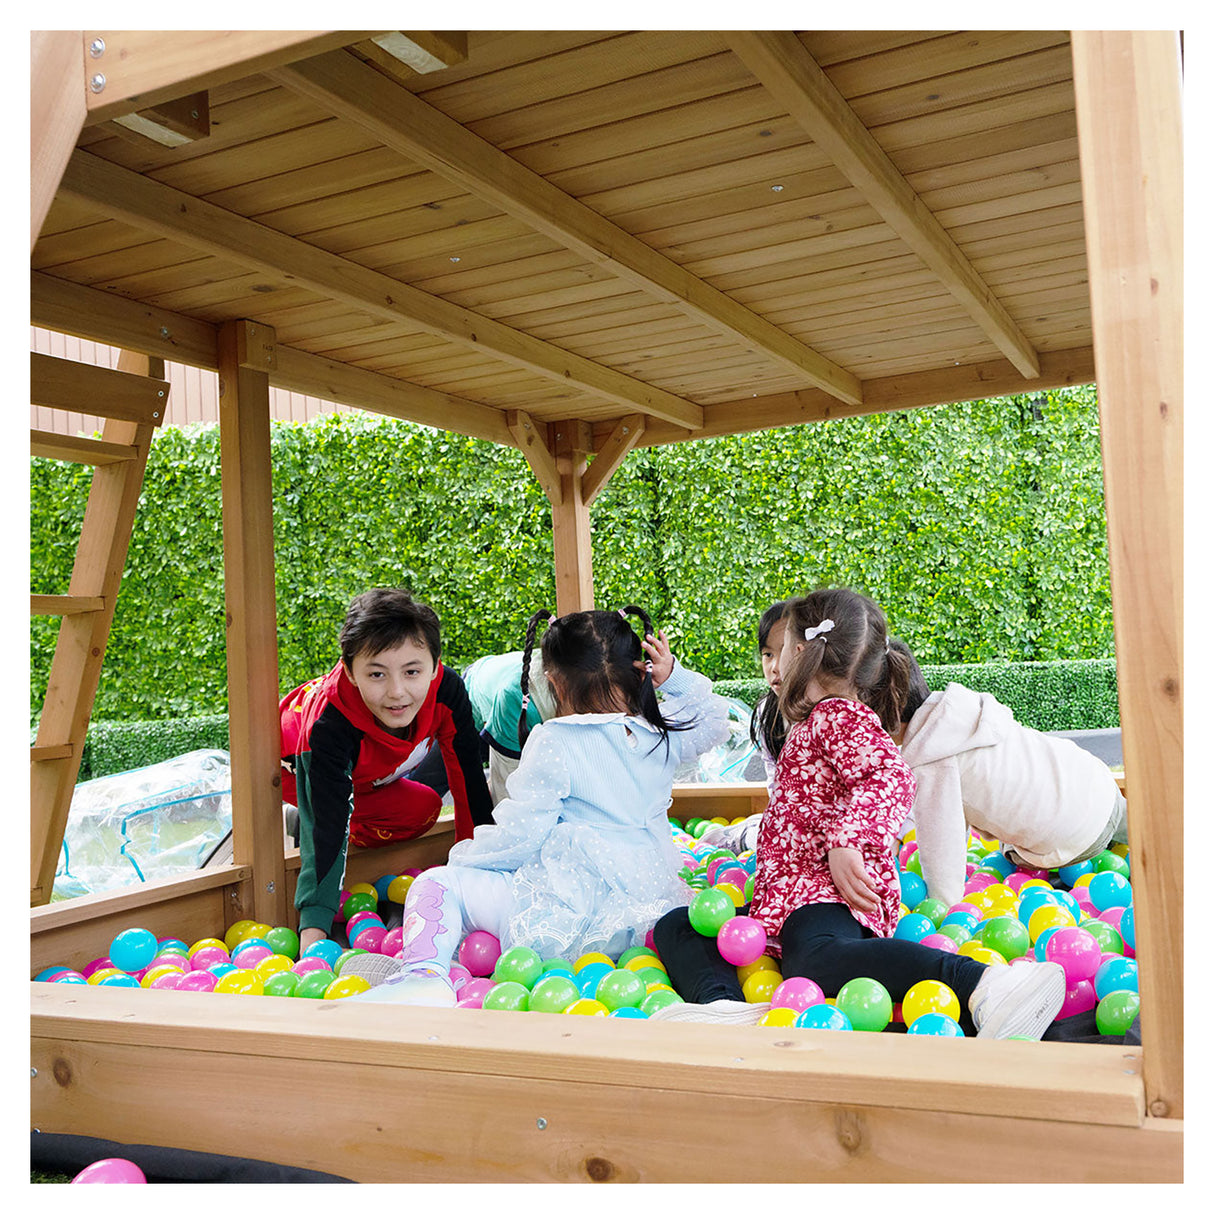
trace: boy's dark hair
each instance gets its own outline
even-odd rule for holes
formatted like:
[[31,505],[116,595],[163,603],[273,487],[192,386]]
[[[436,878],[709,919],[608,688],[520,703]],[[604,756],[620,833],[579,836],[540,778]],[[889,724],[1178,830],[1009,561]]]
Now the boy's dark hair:
[[440,661],[441,633],[439,618],[432,608],[414,600],[407,590],[391,588],[374,588],[358,595],[351,602],[339,634],[342,661],[349,671],[356,656],[364,653],[372,657],[409,639],[427,648],[436,664]]
[[[757,747],[761,745],[773,759],[778,758],[787,734],[787,724],[780,712],[778,695],[769,690],[756,704],[752,713],[749,735],[752,743]],[[772,604],[763,614],[759,622],[757,642],[760,654],[765,647],[771,631],[782,618],[786,608],[794,600],[786,599]]]
[[891,653],[895,651],[904,656],[909,665],[908,688],[907,700],[902,709],[901,722],[907,725],[931,693],[924,676],[912,652],[906,642],[896,637],[890,637],[889,642]]
[[[564,708],[575,712],[600,713],[617,711],[621,692],[629,714],[641,716],[655,726],[669,747],[669,731],[690,728],[690,724],[670,724],[660,711],[652,679],[651,668],[636,633],[626,617],[633,614],[641,620],[646,637],[655,634],[651,621],[644,609],[631,604],[617,612],[593,611],[576,612],[557,618],[544,609],[534,614],[528,624],[522,662],[522,690],[524,699],[519,724],[519,745],[524,746],[529,732],[527,717],[531,658],[539,625],[548,622],[541,646],[544,667]],[[645,661],[645,670],[638,670],[633,663]]]
[[792,600],[784,614],[786,625],[800,641],[806,629],[813,629],[827,620],[834,621],[831,629],[805,641],[804,648],[793,660],[789,670],[782,672],[780,711],[790,723],[807,719],[816,704],[809,689],[815,678],[825,690],[854,686],[861,701],[877,713],[885,730],[893,735],[899,726],[909,694],[910,672],[909,650],[888,645],[885,615],[872,600],[848,588],[819,589],[804,598]]

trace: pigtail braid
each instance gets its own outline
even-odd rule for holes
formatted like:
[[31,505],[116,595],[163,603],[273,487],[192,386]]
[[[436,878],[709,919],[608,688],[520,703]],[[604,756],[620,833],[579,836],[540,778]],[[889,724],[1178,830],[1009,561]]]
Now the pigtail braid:
[[541,609],[533,614],[528,623],[522,661],[522,671],[521,680],[522,702],[518,730],[520,749],[524,746],[529,733],[529,727],[527,723],[527,712],[530,701],[530,665],[539,625],[556,619],[547,609]]

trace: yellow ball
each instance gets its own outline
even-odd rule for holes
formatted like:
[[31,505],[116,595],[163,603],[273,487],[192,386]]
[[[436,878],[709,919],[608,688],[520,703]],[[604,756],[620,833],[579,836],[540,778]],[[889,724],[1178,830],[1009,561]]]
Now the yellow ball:
[[742,984],[743,998],[750,1003],[760,1003],[769,1002],[774,991],[780,984],[782,979],[779,973],[768,970],[760,970],[750,975]]
[[370,988],[370,983],[360,975],[349,975],[344,977],[338,977],[328,985],[322,995],[322,999],[339,999],[360,993]]
[[291,969],[293,963],[290,957],[282,954],[274,954],[263,959],[252,968],[254,973],[258,975],[263,984],[276,973],[283,972]]
[[602,1003],[597,1000],[588,998],[583,998],[575,1001],[562,1010],[564,1014],[594,1016],[605,1017],[609,1015],[609,1009]]
[[222,993],[260,995],[264,995],[264,988],[262,980],[251,970],[237,969],[221,975],[214,988],[214,993]]
[[744,890],[732,882],[722,882],[712,888],[724,892],[734,904],[738,908],[744,905],[746,900]]
[[1041,878],[1031,878],[1021,883],[1018,894],[1022,895],[1025,889],[1036,887],[1048,889],[1053,888],[1048,881]]
[[958,949],[958,954],[966,956],[986,964],[1008,964],[1007,959],[994,950],[981,944],[975,939],[971,939],[964,942]]
[[590,964],[597,962],[607,963],[614,968],[615,964],[610,957],[601,952],[590,952],[581,955],[574,963],[573,967],[575,974],[581,971],[581,969]]
[[159,964],[146,971],[139,980],[142,987],[149,988],[155,980],[167,974],[180,974],[186,972],[184,966],[169,964]]
[[732,819],[729,825],[738,825],[743,823],[747,820],[747,816],[743,815],[744,816],[739,816]]
[[1031,942],[1035,944],[1042,933],[1052,927],[1069,927],[1076,926],[1074,918],[1069,910],[1057,905],[1044,905],[1039,907],[1029,916],[1028,927]]
[[774,958],[764,954],[754,961],[746,965],[737,967],[737,971],[739,982],[743,983],[756,972],[765,970],[779,973],[779,966]]
[[651,955],[638,955],[628,960],[621,968],[636,971],[648,968],[656,968],[665,973],[667,969],[658,957]]
[[125,972],[115,967],[106,967],[95,971],[87,977],[86,982],[92,985],[98,985],[103,978]]
[[1085,873],[1079,876],[1073,883],[1072,889],[1086,888],[1092,880],[1096,873]]
[[960,1004],[955,992],[941,981],[927,979],[914,984],[906,993],[902,1002],[902,1015],[904,1023],[909,1027],[919,1017],[928,1013],[939,1012],[951,1017],[955,1020],[960,1017]]
[[210,947],[217,947],[229,951],[224,941],[217,938],[212,937],[198,940],[192,945],[188,949],[187,955],[192,958],[196,952],[203,948]]
[[916,828],[912,827],[902,838],[902,842],[910,842],[915,841],[917,832],[916,833]]
[[361,893],[367,893],[372,895],[378,900],[379,895],[373,884],[361,882],[351,886],[348,891],[350,894]]
[[237,944],[241,943],[255,926],[255,921],[248,919],[242,919],[231,925],[224,934],[223,944],[230,952]]
[[1124,858],[1128,857],[1128,843],[1115,842],[1110,844],[1108,848],[1109,851]]
[[388,886],[387,893],[388,902],[403,905],[414,879],[412,875],[395,876]]
[[763,1014],[758,1022],[759,1026],[778,1027],[790,1027],[794,1025],[798,1013],[796,1009],[789,1007],[773,1007]]
[[661,982],[656,980],[646,984],[646,990],[647,994],[657,990],[673,990],[673,987],[668,983]]
[[717,825],[726,826],[730,824],[729,820],[722,816],[717,816],[709,819],[710,822]]

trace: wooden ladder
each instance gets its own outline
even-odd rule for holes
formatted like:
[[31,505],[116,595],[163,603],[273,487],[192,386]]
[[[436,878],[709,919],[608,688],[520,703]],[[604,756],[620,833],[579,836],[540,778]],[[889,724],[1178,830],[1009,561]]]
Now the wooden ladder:
[[100,440],[31,430],[31,455],[95,465],[68,592],[61,595],[31,595],[31,615],[62,616],[36,739],[31,752],[31,907],[49,902],[121,580],[153,432],[165,419],[169,389],[162,360],[122,351],[117,370],[31,353],[31,402],[36,405],[105,417]]

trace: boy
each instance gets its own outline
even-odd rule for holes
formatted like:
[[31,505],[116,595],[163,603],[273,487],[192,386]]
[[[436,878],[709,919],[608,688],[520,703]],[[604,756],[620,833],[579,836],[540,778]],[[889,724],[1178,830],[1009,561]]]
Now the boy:
[[410,778],[436,748],[441,752],[454,802],[457,840],[470,838],[476,825],[492,823],[492,809],[480,756],[480,742],[464,684],[455,672],[442,666],[440,625],[436,613],[401,589],[372,589],[353,599],[339,634],[341,659],[329,673],[293,690],[280,701],[284,801],[298,806],[301,864],[295,902],[300,918],[301,950],[326,936],[339,905],[348,839],[359,846],[374,847],[424,834],[438,818],[442,799],[435,790]]

